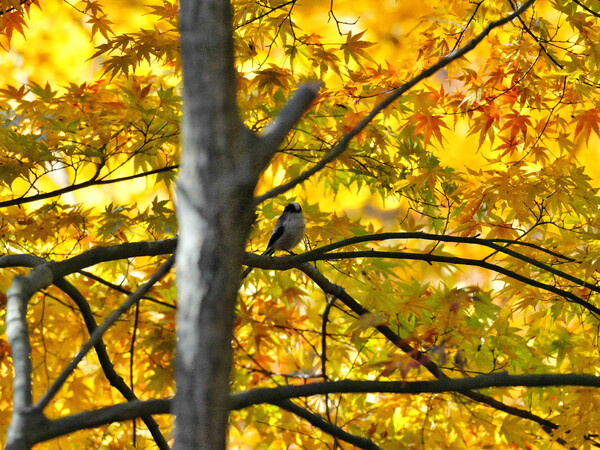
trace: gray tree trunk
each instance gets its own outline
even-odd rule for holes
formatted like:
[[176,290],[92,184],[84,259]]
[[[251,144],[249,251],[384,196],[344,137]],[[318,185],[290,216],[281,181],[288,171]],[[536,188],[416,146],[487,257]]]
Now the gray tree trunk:
[[231,340],[235,301],[239,285],[241,260],[252,217],[251,200],[256,180],[242,163],[250,149],[252,136],[241,124],[237,114],[235,101],[236,81],[233,60],[230,6],[228,0],[181,1],[181,47],[183,66],[183,148],[177,198],[180,239],[177,251],[177,267],[179,306],[178,312],[177,391],[174,407],[176,417],[175,448],[212,449],[225,448],[226,430],[229,411],[228,399],[231,364]]
[[231,367],[231,342],[235,303],[240,281],[241,267],[245,243],[254,215],[253,193],[259,176],[287,134],[317,96],[320,83],[309,83],[302,85],[260,137],[251,132],[241,123],[236,110],[236,74],[234,70],[231,13],[229,0],[182,0],[180,22],[183,75],[183,144],[177,202],[180,237],[177,251],[178,321],[178,335],[176,373],[177,392],[173,408],[176,416],[175,447],[182,449],[225,449],[229,410],[229,379]]

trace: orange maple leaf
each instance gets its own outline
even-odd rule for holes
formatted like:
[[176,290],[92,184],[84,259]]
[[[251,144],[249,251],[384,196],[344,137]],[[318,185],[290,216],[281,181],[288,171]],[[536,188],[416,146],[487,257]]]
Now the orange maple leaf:
[[600,111],[594,108],[590,110],[582,112],[576,119],[577,123],[575,130],[575,139],[577,139],[578,135],[583,132],[586,140],[586,145],[593,130],[597,136],[600,136],[599,121],[600,123]]

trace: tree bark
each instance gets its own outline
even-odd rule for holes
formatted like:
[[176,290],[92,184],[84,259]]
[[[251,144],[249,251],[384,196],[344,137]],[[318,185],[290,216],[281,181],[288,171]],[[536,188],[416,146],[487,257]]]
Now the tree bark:
[[225,449],[229,410],[229,379],[231,368],[231,344],[235,303],[239,286],[245,244],[254,216],[253,194],[259,177],[282,141],[318,94],[320,83],[314,82],[301,85],[276,118],[259,137],[246,128],[238,117],[236,106],[236,73],[234,67],[231,12],[229,0],[182,0],[180,22],[183,75],[183,144],[178,188],[177,207],[180,235],[177,253],[177,280],[179,304],[177,329],[178,339],[176,370],[177,392],[174,403],[176,448],[190,448]]
[[177,392],[174,404],[176,418],[175,447],[182,449],[224,449],[230,407],[228,398],[231,363],[231,341],[234,313],[244,246],[252,221],[251,199],[257,176],[243,162],[258,140],[243,127],[237,114],[235,101],[236,81],[234,68],[230,4],[225,0],[189,0],[181,2],[181,47],[183,66],[183,147],[177,200],[180,237],[177,253],[178,317],[178,341],[176,370]]

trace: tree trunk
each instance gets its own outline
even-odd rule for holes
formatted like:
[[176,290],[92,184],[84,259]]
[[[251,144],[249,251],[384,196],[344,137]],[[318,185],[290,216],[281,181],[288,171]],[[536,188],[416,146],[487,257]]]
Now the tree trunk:
[[181,2],[181,47],[183,66],[183,147],[177,200],[180,237],[177,253],[178,298],[177,393],[174,406],[176,417],[175,448],[212,449],[225,449],[229,405],[228,400],[231,363],[231,341],[235,302],[238,288],[244,245],[252,220],[251,200],[256,179],[242,162],[252,146],[252,136],[242,125],[237,115],[235,99],[236,83],[233,59],[230,4],[225,0],[189,0]]
[[173,408],[176,416],[175,443],[177,448],[225,449],[229,410],[229,379],[231,367],[231,342],[235,303],[240,282],[241,266],[245,243],[253,220],[255,203],[253,193],[260,175],[285,137],[318,95],[320,83],[302,84],[282,109],[276,119],[258,137],[244,126],[237,115],[236,102],[236,75],[233,62],[231,10],[228,0],[182,0],[180,22],[183,75],[183,145],[178,186],[177,206],[180,236],[177,250],[178,332],[176,372],[177,392]]

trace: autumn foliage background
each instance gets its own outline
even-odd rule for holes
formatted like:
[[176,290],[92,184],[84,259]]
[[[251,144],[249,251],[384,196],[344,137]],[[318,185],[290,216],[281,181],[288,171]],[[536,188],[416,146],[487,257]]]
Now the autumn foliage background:
[[[539,0],[515,20],[491,32],[477,48],[417,85],[380,113],[351,142],[347,150],[310,179],[283,194],[260,202],[248,251],[263,252],[275,220],[289,200],[301,202],[309,226],[299,253],[357,236],[386,232],[408,232],[407,237],[350,244],[343,251],[388,251],[375,259],[366,254],[315,263],[326,278],[341,287],[370,313],[359,314],[323,292],[302,272],[254,270],[241,286],[235,325],[232,391],[332,380],[434,380],[422,363],[426,357],[452,378],[490,374],[599,373],[597,304],[600,218],[598,188],[600,8],[594,1]],[[174,190],[180,146],[181,80],[177,25],[178,4],[167,1],[2,1],[0,67],[0,241],[3,255],[31,254],[50,260],[64,260],[97,246],[175,237]],[[385,97],[515,9],[513,1],[331,2],[294,0],[255,2],[236,0],[233,7],[239,114],[251,130],[262,131],[303,81],[322,80],[324,84],[315,103],[287,139],[260,180],[256,196],[294,178],[319,161]],[[452,393],[409,395],[387,394],[336,394],[297,399],[297,403],[355,435],[366,437],[385,448],[545,448],[597,446],[600,399],[594,387],[483,388],[487,397],[555,424],[555,428]],[[172,397],[177,299],[173,275],[168,275],[104,336],[112,363],[140,399]],[[72,301],[53,286],[31,299],[28,309],[34,373],[34,398],[42,394],[89,336]],[[258,405],[231,413],[229,442],[232,448],[334,448],[332,437],[274,405]],[[89,303],[99,323],[154,272],[164,257],[124,259],[95,266],[68,277]],[[53,418],[124,401],[109,385],[94,354],[89,354],[44,413]],[[138,420],[82,431],[43,444],[42,448],[153,447],[151,437]],[[11,418],[12,359],[5,335],[0,335],[0,425],[5,431]],[[29,271],[1,259],[0,291],[7,292],[14,274]],[[412,352],[404,352],[378,332],[377,326],[388,326]],[[173,418],[165,415],[155,417],[168,437]],[[481,242],[511,249],[527,259],[486,247]],[[439,234],[457,237],[453,242],[440,242]]]

